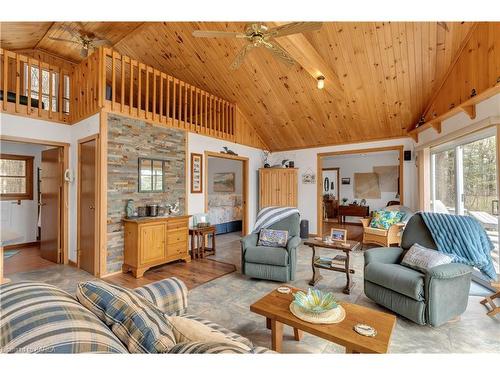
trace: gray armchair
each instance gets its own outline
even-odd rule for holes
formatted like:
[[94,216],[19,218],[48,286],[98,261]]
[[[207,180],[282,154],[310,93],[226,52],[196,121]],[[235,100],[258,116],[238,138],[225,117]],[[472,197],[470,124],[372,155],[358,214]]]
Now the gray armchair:
[[257,246],[259,235],[256,233],[249,234],[241,239],[242,251],[242,274],[256,278],[284,282],[294,281],[297,261],[297,248],[301,242],[300,235],[300,218],[299,214],[295,214],[270,226],[268,229],[287,230],[289,234],[288,242],[286,248],[278,248],[263,246]]
[[447,264],[435,267],[424,273],[415,270],[401,265],[400,262],[405,252],[415,243],[433,249],[438,249],[420,214],[416,213],[409,221],[403,233],[401,247],[379,248],[367,250],[365,254],[364,279],[364,290],[366,295],[375,302],[421,325],[439,326],[460,315],[466,310],[471,279],[472,268],[466,265],[455,263]]

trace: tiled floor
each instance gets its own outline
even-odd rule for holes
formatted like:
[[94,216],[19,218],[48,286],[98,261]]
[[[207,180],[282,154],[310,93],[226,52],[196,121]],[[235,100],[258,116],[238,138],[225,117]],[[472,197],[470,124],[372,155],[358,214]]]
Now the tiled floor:
[[[270,347],[270,332],[266,329],[264,318],[249,311],[249,305],[279,285],[279,283],[247,278],[240,273],[240,246],[238,233],[218,236],[218,253],[212,258],[237,265],[237,271],[216,279],[190,290],[189,295],[189,311],[218,323],[250,339],[257,345]],[[399,316],[390,347],[390,353],[460,353],[479,352],[500,353],[500,316],[493,318],[487,317],[483,306],[479,304],[481,297],[470,297],[467,310],[458,322],[449,323],[437,328],[419,326]],[[354,275],[355,285],[352,294],[348,296],[342,293],[342,289],[345,284],[345,276],[341,273],[322,271],[323,278],[318,285],[319,288],[333,292],[338,299],[356,303],[376,309],[383,310],[364,295],[362,275],[363,255],[362,251],[352,253],[352,264],[356,271]],[[22,280],[31,280],[44,281],[61,287],[73,294],[78,282],[92,278],[89,274],[71,267],[57,265],[42,270],[20,273],[9,276],[13,281]],[[291,328],[285,328],[283,351],[287,353],[341,353],[345,350],[337,345],[305,333],[302,342],[294,342]],[[296,280],[290,284],[302,288],[307,288],[311,275],[310,262],[311,252],[308,247],[300,246],[298,253],[298,266]]]

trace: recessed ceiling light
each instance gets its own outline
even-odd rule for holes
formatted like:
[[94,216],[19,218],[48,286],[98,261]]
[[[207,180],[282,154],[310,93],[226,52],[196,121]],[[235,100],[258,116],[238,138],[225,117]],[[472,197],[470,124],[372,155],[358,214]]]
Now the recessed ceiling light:
[[319,89],[323,89],[324,87],[325,81],[325,77],[321,75],[322,76],[317,77],[317,88]]

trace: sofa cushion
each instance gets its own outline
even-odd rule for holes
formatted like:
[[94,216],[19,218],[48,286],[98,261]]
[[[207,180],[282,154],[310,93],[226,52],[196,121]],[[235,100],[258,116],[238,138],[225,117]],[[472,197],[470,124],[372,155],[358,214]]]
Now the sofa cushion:
[[180,316],[171,316],[167,318],[171,324],[174,334],[177,343],[186,342],[217,342],[237,346],[246,351],[250,351],[251,347],[239,341],[235,340],[219,331],[194,319]]
[[184,314],[183,317],[191,319],[203,324],[213,330],[217,331],[221,333],[225,336],[231,339],[231,340],[239,342],[249,347],[253,347],[252,343],[249,339],[231,331],[211,321],[207,320],[195,315],[189,314]]
[[452,257],[448,255],[435,250],[426,248],[416,243],[407,251],[403,258],[401,262],[402,265],[415,269],[419,271],[426,272],[430,269],[437,266],[451,263],[453,259]]
[[76,295],[81,304],[85,306],[110,328],[131,353],[165,353],[176,344],[171,325],[162,311],[147,300],[131,290],[101,281],[86,281],[78,284]]
[[134,289],[134,291],[155,305],[164,313],[168,315],[181,315],[186,312],[188,304],[188,290],[184,282],[175,277],[171,277],[155,282],[151,283],[141,287]]
[[406,215],[398,211],[384,210],[378,210],[373,213],[372,221],[371,219],[370,224],[370,228],[389,229],[393,225],[399,222]]
[[244,349],[238,346],[230,344],[226,342],[217,342],[195,341],[190,342],[185,342],[179,343],[174,346],[169,350],[168,354],[245,354],[250,353],[249,350]]
[[90,352],[111,353],[127,353],[127,350],[109,328],[72,296],[60,289],[48,284],[33,282],[17,282],[0,285],[1,302],[0,341],[0,351],[4,353],[86,353]]
[[258,246],[279,247],[286,247],[288,240],[288,231],[286,230],[262,229],[261,228],[259,235]]
[[288,263],[288,251],[284,248],[279,248],[263,246],[251,246],[246,249],[245,254],[245,261],[252,263],[272,265],[282,266],[286,266]]
[[372,262],[366,265],[364,275],[365,279],[371,282],[409,297],[420,302],[424,300],[424,276],[422,273],[398,264],[392,264]]

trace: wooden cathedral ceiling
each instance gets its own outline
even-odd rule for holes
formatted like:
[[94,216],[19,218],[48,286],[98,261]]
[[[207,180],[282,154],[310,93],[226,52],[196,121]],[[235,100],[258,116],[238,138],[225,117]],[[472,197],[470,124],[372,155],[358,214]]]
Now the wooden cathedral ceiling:
[[[245,23],[208,22],[118,23],[82,22],[75,25],[111,41],[116,50],[223,98],[236,103],[273,151],[371,140],[403,136],[415,125],[431,99],[433,92],[440,83],[458,53],[473,24],[457,22],[440,23],[436,22],[326,22],[319,31],[276,39],[300,63],[289,69],[262,49],[253,50],[238,71],[230,71],[228,66],[245,42],[235,39],[202,39],[192,37],[192,30],[243,31]],[[33,48],[43,50],[73,61],[80,61],[78,46],[52,41],[48,37],[70,37],[57,23],[1,23],[1,43],[4,48],[13,50]],[[315,78],[316,71],[326,76],[325,90],[317,90]]]

